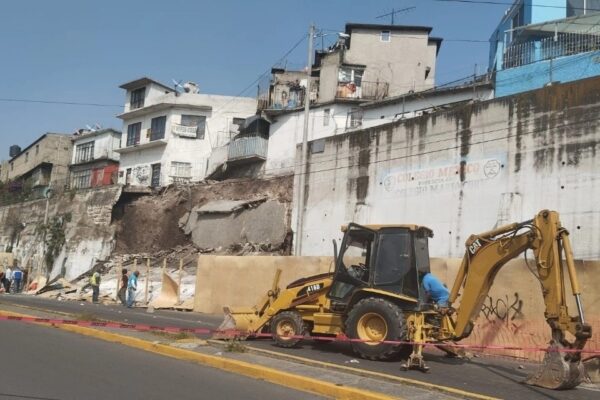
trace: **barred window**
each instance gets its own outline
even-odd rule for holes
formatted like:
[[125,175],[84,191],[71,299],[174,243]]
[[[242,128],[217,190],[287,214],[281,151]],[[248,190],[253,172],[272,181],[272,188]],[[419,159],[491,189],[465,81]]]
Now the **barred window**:
[[171,162],[171,176],[173,177],[186,178],[191,178],[191,170],[192,168],[191,163],[185,162]]
[[94,159],[94,146],[95,142],[93,140],[92,142],[84,143],[76,146],[75,161],[76,163],[80,163],[90,161]]
[[71,186],[76,189],[89,188],[91,184],[91,169],[86,170],[74,172],[72,173]]
[[150,140],[153,141],[155,140],[164,139],[165,135],[166,120],[166,116],[160,116],[162,117],[157,117],[152,119],[151,122],[151,136]]
[[205,133],[206,120],[206,116],[190,115],[181,115],[181,125],[188,127],[196,127],[196,139],[204,139]]

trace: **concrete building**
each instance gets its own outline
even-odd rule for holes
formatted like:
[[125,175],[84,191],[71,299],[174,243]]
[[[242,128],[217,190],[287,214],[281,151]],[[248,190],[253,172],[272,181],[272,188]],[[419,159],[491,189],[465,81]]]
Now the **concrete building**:
[[[376,100],[429,89],[435,86],[436,62],[442,39],[430,36],[431,27],[348,23],[345,30],[336,43],[328,48],[316,51],[311,73],[313,80],[309,97],[311,102],[319,104],[335,101],[345,101],[353,103]],[[259,109],[290,109],[301,108],[304,103],[306,87],[306,72],[287,70],[283,68],[272,68],[270,83],[262,85],[264,90],[259,94]]]
[[103,186],[109,185],[117,183],[117,179],[119,162],[119,154],[115,151],[120,148],[121,132],[111,129],[100,129],[95,131],[82,130],[72,137],[73,145],[73,153],[70,165],[70,177],[71,187],[78,189]]
[[123,120],[123,131],[121,139],[121,148],[115,151],[120,154],[119,183],[137,186],[164,186],[174,182],[192,182],[202,180],[206,175],[209,158],[214,148],[225,145],[238,132],[239,126],[248,117],[256,113],[256,99],[249,98],[203,94],[198,93],[197,86],[187,82],[183,91],[177,91],[150,78],[141,78],[119,86],[126,91],[126,101],[124,113],[118,116]]
[[[325,138],[318,152],[308,152],[306,193],[303,203],[294,205],[293,228],[299,206],[304,208],[301,255],[331,255],[331,238],[341,238],[340,225],[352,221],[363,224],[394,223],[416,223],[431,227],[436,234],[430,243],[431,257],[462,257],[465,251],[464,243],[469,236],[507,223],[528,220],[543,208],[560,211],[563,225],[570,230],[575,258],[586,260],[599,260],[600,222],[600,126],[597,115],[600,111],[600,77],[556,85],[521,94],[474,103],[469,102],[454,108]],[[299,183],[296,175],[295,191]],[[300,159],[299,146],[296,161]],[[315,147],[316,140],[308,144]]]
[[[357,104],[339,101],[333,101],[328,103],[316,104],[310,108],[308,138],[312,143],[309,151],[314,154],[323,152],[324,139],[358,130],[370,128],[458,106],[471,101],[483,101],[493,98],[493,88],[490,81],[482,76],[481,80],[457,86],[451,86],[386,98],[386,99]],[[264,175],[282,175],[294,173],[296,146],[302,143],[304,118],[304,112],[300,110],[265,110],[264,113],[272,122],[270,129],[267,157],[264,171]]]
[[46,133],[17,154],[8,161],[8,171],[6,177],[8,180],[14,182],[13,185],[31,188],[34,193],[41,192],[49,186],[53,186],[57,189],[61,189],[68,185],[69,164],[72,156],[72,148],[71,135],[56,133]]
[[549,84],[572,81],[600,75],[600,67],[598,63],[600,43],[600,0],[554,0],[544,3],[544,7],[531,0],[517,0],[505,14],[490,39],[490,70],[495,73],[496,96],[500,97],[540,88]]

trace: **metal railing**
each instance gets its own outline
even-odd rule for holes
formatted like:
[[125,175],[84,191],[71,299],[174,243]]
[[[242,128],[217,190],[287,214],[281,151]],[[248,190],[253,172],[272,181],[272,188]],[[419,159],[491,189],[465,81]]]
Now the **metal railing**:
[[252,137],[244,137],[238,138],[230,142],[228,152],[228,160],[231,161],[247,159],[266,159],[268,147],[268,140],[258,136]]
[[594,51],[600,50],[600,27],[595,27],[585,32],[565,33],[559,33],[554,36],[543,38],[521,43],[516,43],[509,46],[505,49],[503,57],[503,68],[505,69],[517,67],[535,62]]
[[389,88],[389,83],[385,82],[374,82],[362,81],[359,86],[352,82],[339,82],[336,91],[336,98],[349,98],[354,99],[377,100],[383,99],[388,96]]

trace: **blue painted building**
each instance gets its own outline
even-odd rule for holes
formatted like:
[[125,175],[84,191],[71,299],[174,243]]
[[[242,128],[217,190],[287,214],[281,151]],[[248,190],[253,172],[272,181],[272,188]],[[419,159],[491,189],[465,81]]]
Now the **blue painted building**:
[[517,0],[506,12],[490,39],[490,70],[495,73],[495,82],[496,98],[539,88],[551,83],[566,82],[600,75],[600,0]]

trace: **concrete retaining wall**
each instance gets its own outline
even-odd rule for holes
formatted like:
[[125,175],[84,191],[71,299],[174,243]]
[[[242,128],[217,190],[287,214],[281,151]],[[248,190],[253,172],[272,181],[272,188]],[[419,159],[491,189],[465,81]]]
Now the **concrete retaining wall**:
[[296,279],[326,272],[333,268],[331,257],[296,257],[274,256],[246,256],[242,257],[230,256],[210,256],[200,255],[198,261],[198,267],[196,279],[196,291],[194,301],[194,311],[208,313],[222,313],[223,306],[242,307],[249,307],[254,305],[271,289],[274,276],[277,269],[283,270],[279,286],[283,288]]

